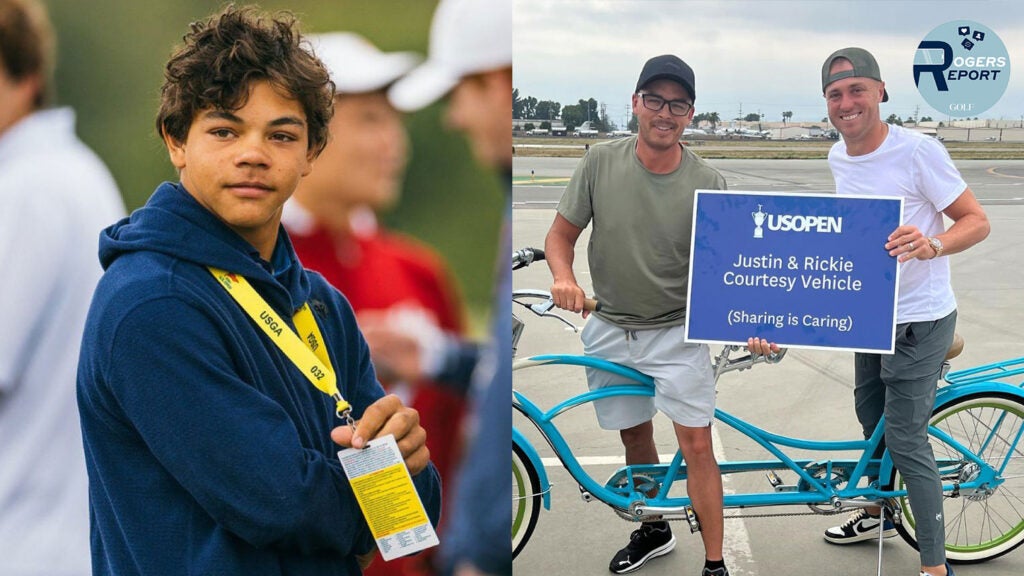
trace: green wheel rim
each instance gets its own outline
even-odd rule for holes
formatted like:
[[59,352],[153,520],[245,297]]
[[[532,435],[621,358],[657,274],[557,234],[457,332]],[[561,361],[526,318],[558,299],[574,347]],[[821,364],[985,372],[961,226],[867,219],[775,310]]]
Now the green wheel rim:
[[516,465],[515,458],[513,458],[513,485],[514,489],[513,494],[514,501],[513,506],[515,513],[513,517],[512,528],[513,539],[518,534],[527,510],[526,497],[525,491],[526,482],[520,467]]

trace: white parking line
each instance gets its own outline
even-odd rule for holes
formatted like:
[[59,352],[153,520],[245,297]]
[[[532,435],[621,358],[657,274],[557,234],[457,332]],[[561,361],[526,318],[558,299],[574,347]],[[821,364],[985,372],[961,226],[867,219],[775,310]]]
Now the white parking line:
[[[752,552],[749,534],[744,519],[731,519],[724,525],[723,554],[729,567],[730,573],[736,576],[756,575],[757,571]],[[720,462],[725,461],[726,457],[722,451],[722,442],[716,426],[712,426],[713,446],[716,459]],[[725,494],[732,494],[736,492],[730,487],[730,480],[728,476],[723,476],[723,490]]]

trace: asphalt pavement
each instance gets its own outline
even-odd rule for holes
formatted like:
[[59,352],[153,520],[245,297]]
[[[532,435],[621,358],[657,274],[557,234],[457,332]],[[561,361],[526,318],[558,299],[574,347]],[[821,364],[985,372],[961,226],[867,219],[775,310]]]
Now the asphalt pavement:
[[[1024,356],[1024,346],[1015,332],[1024,319],[1024,272],[1019,268],[1024,230],[1024,161],[957,161],[963,175],[984,205],[993,229],[988,239],[966,252],[951,256],[953,282],[959,304],[958,331],[967,340],[963,354],[953,362],[954,370]],[[851,353],[792,349],[781,364],[723,376],[718,387],[718,406],[768,431],[795,437],[822,440],[858,438],[860,430],[853,412]],[[627,542],[634,524],[621,519],[600,502],[584,503],[573,480],[560,466],[541,436],[517,413],[514,422],[540,452],[553,485],[551,510],[543,510],[531,541],[513,565],[516,575],[564,575],[607,574],[610,557]],[[725,555],[733,575],[876,575],[876,542],[841,547],[825,543],[820,532],[844,520],[845,516],[798,515],[726,519]],[[554,206],[578,159],[516,158],[513,219],[514,247],[543,246],[543,238],[554,216]],[[825,192],[834,190],[825,160],[713,160],[733,190]],[[577,456],[584,458],[588,472],[601,482],[622,463],[622,449],[616,434],[600,430],[591,409],[585,406],[558,417],[558,425]],[[516,371],[513,385],[542,407],[550,407],[565,397],[586,390],[584,371],[568,367],[544,367]],[[527,325],[516,357],[544,353],[581,353],[579,335],[563,323],[517,312]],[[675,523],[676,551],[652,561],[637,573],[649,575],[699,574],[703,556],[699,535],[691,535],[685,524]],[[764,458],[763,451],[742,436],[722,425],[714,426],[718,459],[742,460]],[[917,575],[918,553],[898,537],[884,541],[884,574]],[[1024,547],[988,563],[956,567],[959,576],[1024,574]],[[550,288],[548,268],[541,262],[514,274],[514,288]],[[753,474],[726,477],[725,491],[748,492],[770,489],[763,476]],[[667,456],[676,450],[670,422],[659,414],[655,421],[658,452]],[[575,270],[580,281],[589,292],[586,258],[587,229],[577,244]],[[583,319],[568,313],[563,316],[573,324],[582,327]],[[808,512],[806,508],[787,508],[785,512]],[[774,510],[749,510],[755,514]]]

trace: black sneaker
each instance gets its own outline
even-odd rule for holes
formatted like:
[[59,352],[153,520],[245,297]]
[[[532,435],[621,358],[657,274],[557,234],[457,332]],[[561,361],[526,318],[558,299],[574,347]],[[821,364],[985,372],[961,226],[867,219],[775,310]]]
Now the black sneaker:
[[615,555],[609,566],[611,572],[619,574],[629,573],[640,568],[650,559],[667,554],[675,547],[676,540],[667,522],[643,523],[639,529],[632,532],[629,544]]
[[[859,509],[851,515],[847,521],[841,525],[827,529],[824,534],[824,540],[834,544],[846,544],[878,538],[880,517],[870,515],[863,509]],[[897,531],[891,520],[885,517],[882,538],[889,538],[897,535]]]
[[726,567],[711,569],[705,566],[702,571],[702,576],[729,576],[729,573]]

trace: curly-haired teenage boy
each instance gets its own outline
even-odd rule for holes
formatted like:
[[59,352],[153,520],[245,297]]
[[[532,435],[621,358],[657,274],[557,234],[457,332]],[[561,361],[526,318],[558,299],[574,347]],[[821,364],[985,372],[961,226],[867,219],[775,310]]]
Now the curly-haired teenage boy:
[[[145,207],[102,233],[99,254],[105,270],[90,311],[79,365],[78,394],[90,484],[93,568],[97,574],[355,575],[372,555],[374,542],[335,454],[339,445],[360,448],[377,436],[393,433],[431,520],[436,524],[440,504],[439,483],[416,412],[380,389],[349,303],[317,274],[303,270],[280,223],[281,208],[326,143],[334,93],[326,69],[310,51],[289,14],[263,15],[252,8],[231,8],[194,25],[167,64],[157,125],[181,182],[160,184]],[[323,394],[306,373],[336,373],[338,397]],[[353,431],[335,415],[342,396],[359,422]],[[250,303],[235,300],[236,288],[249,284],[256,294]],[[288,337],[317,354],[286,352]]]

